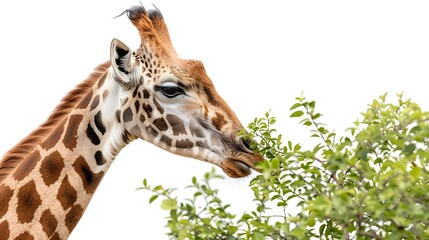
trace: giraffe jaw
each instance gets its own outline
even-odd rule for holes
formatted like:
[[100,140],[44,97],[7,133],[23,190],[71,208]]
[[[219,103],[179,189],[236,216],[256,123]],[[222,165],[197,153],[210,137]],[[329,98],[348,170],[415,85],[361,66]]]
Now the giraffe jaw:
[[261,156],[257,155],[250,154],[246,154],[245,156],[238,158],[227,158],[222,161],[220,165],[220,166],[225,173],[230,177],[235,178],[245,177],[251,174],[252,173],[251,169],[256,170],[254,171],[260,172],[260,170],[255,164],[264,160]]

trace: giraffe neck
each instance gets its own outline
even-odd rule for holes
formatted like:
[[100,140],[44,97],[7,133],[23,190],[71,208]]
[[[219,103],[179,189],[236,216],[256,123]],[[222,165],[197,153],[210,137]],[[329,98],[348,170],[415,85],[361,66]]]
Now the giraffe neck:
[[132,138],[126,131],[122,129],[116,120],[115,111],[120,107],[120,90],[113,82],[109,68],[92,86],[81,100],[60,123],[53,127],[45,139],[32,150],[0,184],[0,240],[21,237],[28,237],[28,239],[66,239],[77,224],[102,178],[119,152]]

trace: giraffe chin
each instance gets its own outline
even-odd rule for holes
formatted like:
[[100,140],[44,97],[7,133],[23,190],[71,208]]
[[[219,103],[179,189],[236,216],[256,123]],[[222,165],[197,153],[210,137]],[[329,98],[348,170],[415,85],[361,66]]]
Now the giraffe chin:
[[234,178],[246,177],[252,173],[251,169],[253,169],[257,171],[259,171],[260,170],[254,167],[255,166],[252,167],[243,161],[238,159],[226,158],[228,159],[223,160],[220,165],[221,168],[229,177]]

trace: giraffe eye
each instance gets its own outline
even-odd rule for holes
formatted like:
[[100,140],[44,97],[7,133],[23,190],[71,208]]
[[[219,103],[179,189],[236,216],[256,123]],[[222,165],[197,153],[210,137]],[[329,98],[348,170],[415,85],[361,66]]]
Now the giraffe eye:
[[173,98],[179,95],[185,94],[184,90],[181,88],[177,86],[155,86],[155,90],[158,91],[159,91],[165,96],[169,98]]

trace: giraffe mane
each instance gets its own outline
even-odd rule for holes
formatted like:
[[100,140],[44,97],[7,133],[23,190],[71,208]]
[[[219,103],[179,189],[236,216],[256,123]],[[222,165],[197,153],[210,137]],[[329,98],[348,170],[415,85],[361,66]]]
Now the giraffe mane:
[[97,67],[91,75],[85,80],[79,84],[64,97],[45,122],[23,139],[5,154],[0,162],[0,183],[21,163],[23,159],[35,149],[51,132],[74,108],[88,92],[96,82],[110,66],[110,62],[105,62]]

